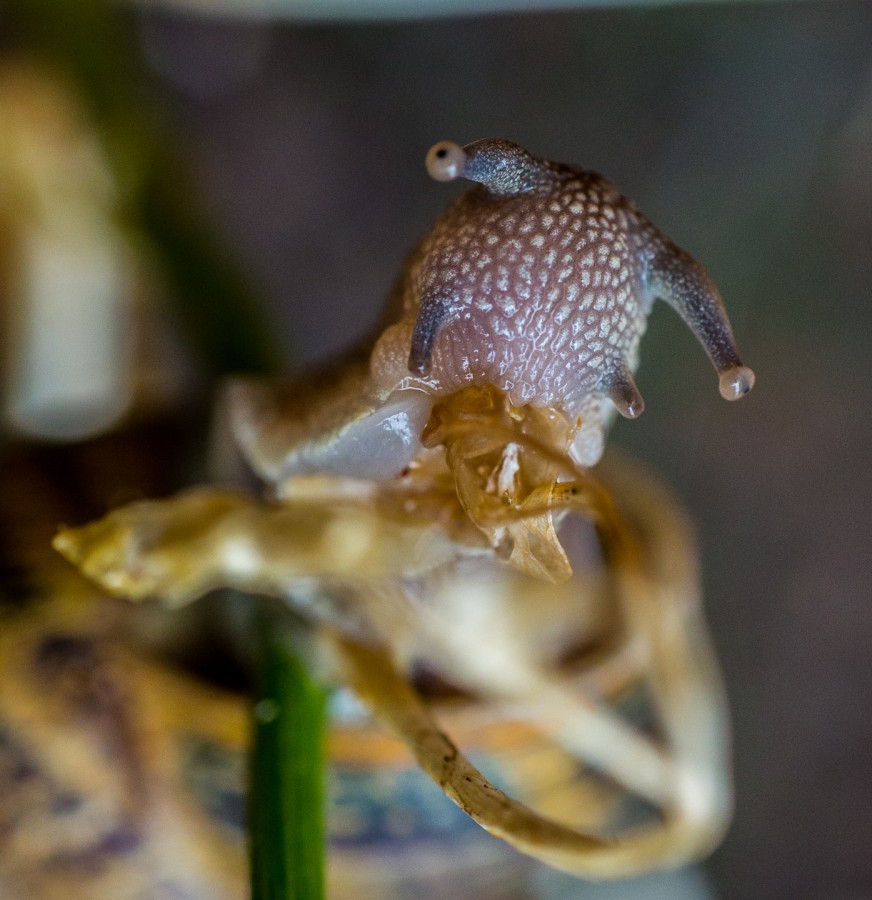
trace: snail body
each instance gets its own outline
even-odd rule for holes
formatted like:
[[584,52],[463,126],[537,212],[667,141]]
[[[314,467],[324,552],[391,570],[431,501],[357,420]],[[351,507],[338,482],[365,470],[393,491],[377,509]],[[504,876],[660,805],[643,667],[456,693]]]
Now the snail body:
[[[400,471],[421,448],[407,428],[427,420],[432,403],[476,383],[502,390],[517,408],[531,404],[557,410],[578,425],[571,452],[575,462],[589,467],[599,460],[612,408],[629,419],[641,414],[645,404],[634,380],[640,342],[654,300],[663,299],[675,308],[700,341],[719,375],[722,396],[734,401],[753,387],[753,371],[743,365],[720,294],[701,266],[655,227],[613,184],[595,172],[538,158],[511,141],[487,138],[462,147],[449,141],[436,144],[427,155],[427,171],[437,180],[469,179],[475,185],[451,204],[412,254],[401,277],[400,317],[380,335],[354,389],[345,382],[342,391],[320,397],[326,427],[307,431],[310,439],[303,454],[295,437],[289,447],[275,429],[285,418],[280,407],[241,396],[238,434],[260,471],[275,481],[301,471],[331,471],[372,477],[374,457],[378,473]],[[271,448],[269,465],[257,445],[264,433]],[[270,412],[254,422],[245,405]]]

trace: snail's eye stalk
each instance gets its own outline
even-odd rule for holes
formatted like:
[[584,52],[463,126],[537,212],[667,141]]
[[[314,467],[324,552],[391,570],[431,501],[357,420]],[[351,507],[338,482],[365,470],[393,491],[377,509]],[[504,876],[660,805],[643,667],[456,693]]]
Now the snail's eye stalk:
[[453,181],[462,175],[466,162],[466,158],[462,147],[452,141],[442,141],[432,146],[426,157],[425,163],[428,174],[436,181],[445,182]]
[[721,371],[719,377],[719,390],[724,399],[731,401],[739,399],[750,391],[755,383],[755,375],[752,369],[743,365],[733,365]]
[[755,381],[754,371],[742,362],[727,313],[719,291],[702,267],[689,254],[667,241],[652,262],[649,274],[649,288],[655,297],[665,300],[676,310],[700,342],[718,373],[720,394],[727,400],[733,401],[741,398],[753,388]]

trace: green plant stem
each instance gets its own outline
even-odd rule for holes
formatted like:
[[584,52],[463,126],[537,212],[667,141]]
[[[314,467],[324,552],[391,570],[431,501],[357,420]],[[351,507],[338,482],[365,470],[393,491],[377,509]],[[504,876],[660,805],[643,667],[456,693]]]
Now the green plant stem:
[[324,896],[324,791],[322,762],[325,724],[326,692],[310,675],[295,649],[292,631],[279,610],[267,609],[264,602],[256,628],[259,657],[257,692],[254,712],[250,799],[251,882],[253,900],[317,900]]

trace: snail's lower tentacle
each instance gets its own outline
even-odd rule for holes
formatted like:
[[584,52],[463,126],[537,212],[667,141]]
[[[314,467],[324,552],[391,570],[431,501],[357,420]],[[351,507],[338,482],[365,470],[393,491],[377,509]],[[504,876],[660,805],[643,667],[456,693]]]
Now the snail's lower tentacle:
[[625,363],[621,362],[602,378],[602,386],[619,413],[625,418],[634,419],[641,415],[644,410],[644,401],[635,383],[631,370]]
[[451,308],[448,299],[441,295],[428,295],[422,298],[413,330],[408,366],[410,372],[421,375],[428,373],[432,365],[432,355],[436,340],[441,330],[451,317]]

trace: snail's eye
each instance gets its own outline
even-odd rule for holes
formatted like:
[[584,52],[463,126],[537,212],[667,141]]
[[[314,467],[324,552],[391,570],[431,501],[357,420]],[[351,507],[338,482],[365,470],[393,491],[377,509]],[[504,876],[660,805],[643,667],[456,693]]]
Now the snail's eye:
[[463,170],[466,160],[462,147],[452,141],[442,141],[431,147],[426,156],[426,169],[431,178],[438,181],[445,182],[453,180],[460,176]]

